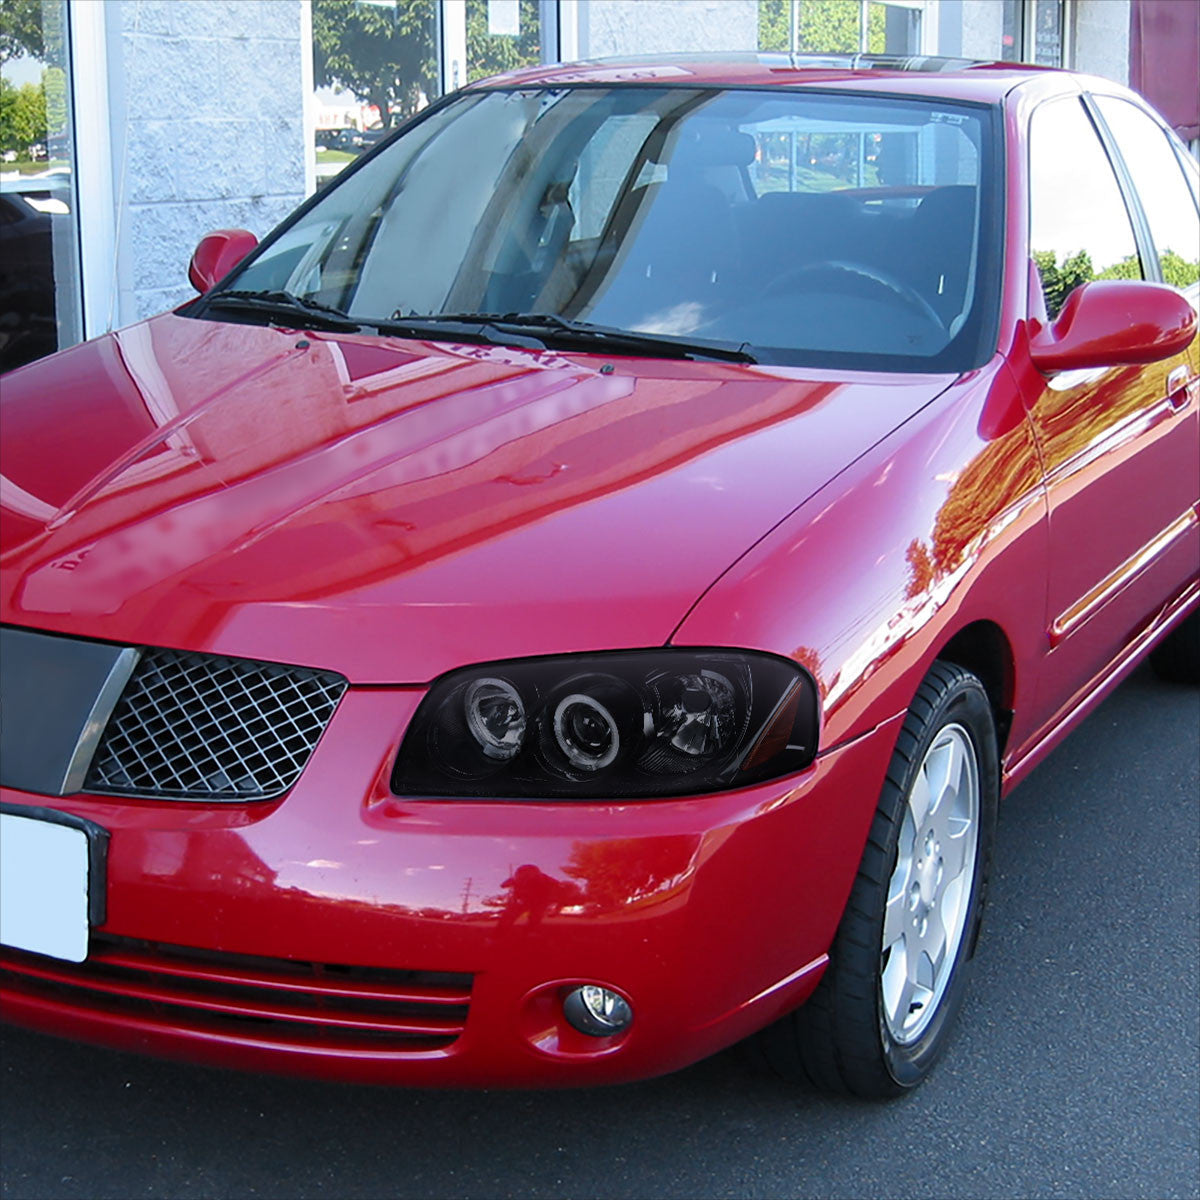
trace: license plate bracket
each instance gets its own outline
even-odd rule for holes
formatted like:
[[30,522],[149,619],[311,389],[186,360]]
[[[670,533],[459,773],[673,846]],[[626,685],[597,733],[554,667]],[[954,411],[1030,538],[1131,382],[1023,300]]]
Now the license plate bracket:
[[108,831],[85,818],[39,806],[0,805],[0,940],[4,945],[78,963],[87,957],[90,930],[105,922]]

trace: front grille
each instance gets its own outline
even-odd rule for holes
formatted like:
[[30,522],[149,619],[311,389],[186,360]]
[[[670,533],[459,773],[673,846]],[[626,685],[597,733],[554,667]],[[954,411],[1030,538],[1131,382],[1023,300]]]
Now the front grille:
[[94,756],[84,787],[93,792],[204,800],[247,800],[272,798],[285,792],[297,779],[348,684],[336,673],[249,660],[163,649],[147,649],[127,683]]
[[351,1049],[441,1050],[453,1042],[465,1028],[473,978],[470,974],[362,968],[217,953],[94,934],[86,962],[75,964],[4,948],[0,952],[0,982],[6,990],[84,1010],[120,1015],[168,1027],[178,1027],[281,1045]]

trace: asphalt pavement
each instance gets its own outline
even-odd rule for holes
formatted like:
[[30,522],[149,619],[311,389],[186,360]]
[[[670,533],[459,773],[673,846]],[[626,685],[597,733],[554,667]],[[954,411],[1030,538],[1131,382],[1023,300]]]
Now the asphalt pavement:
[[71,1197],[1198,1197],[1200,1181],[1200,692],[1160,684],[1144,669],[1125,684],[1002,807],[991,896],[971,989],[950,1054],[916,1095],[888,1104],[861,1104],[798,1091],[758,1074],[732,1051],[665,1079],[611,1089],[547,1093],[405,1091],[300,1082],[160,1062],[6,1030],[0,1062],[0,1195],[6,1198]]

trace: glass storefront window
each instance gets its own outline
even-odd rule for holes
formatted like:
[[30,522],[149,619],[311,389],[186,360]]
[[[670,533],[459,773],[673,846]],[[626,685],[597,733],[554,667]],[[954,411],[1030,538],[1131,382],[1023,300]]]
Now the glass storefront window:
[[817,54],[848,54],[859,53],[913,55],[920,53],[922,7],[916,4],[886,0],[759,0],[759,50]]
[[868,50],[872,53],[909,56],[920,54],[920,24],[921,12],[918,8],[872,0],[868,10]]
[[394,127],[441,95],[439,61],[439,6],[431,0],[312,0],[312,16],[315,98],[315,175],[318,186],[341,171],[350,162],[382,139]]
[[537,64],[541,61],[541,44],[542,34],[538,0],[466,0],[467,80],[471,82],[505,71]]
[[1003,0],[1002,25],[1002,41],[1000,55],[1001,60],[1012,62],[1022,61],[1023,53],[1023,10],[1024,0]]
[[1065,0],[1003,0],[1001,59],[1005,61],[1034,63],[1045,66],[1058,67],[1065,65],[1065,33],[1066,23]]
[[1064,0],[1035,0],[1033,8],[1032,61],[1038,65],[1054,67],[1062,66],[1064,62]]
[[[446,45],[460,47],[451,57],[447,86],[452,89],[484,77],[544,61],[541,14],[538,0],[468,0],[444,5],[435,0],[312,0],[312,31],[315,95],[314,175],[319,187],[399,125],[442,94],[442,58]],[[459,70],[465,49],[465,79]]]
[[5,0],[0,9],[0,373],[81,341],[80,271],[74,181],[74,141],[72,125],[67,4],[62,0]]

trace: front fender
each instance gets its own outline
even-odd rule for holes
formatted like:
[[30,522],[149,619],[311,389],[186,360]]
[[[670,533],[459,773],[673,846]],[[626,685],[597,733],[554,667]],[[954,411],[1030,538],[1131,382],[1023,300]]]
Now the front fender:
[[805,666],[817,680],[823,704],[822,752],[853,739],[906,709],[933,659],[954,634],[979,619],[997,624],[1010,642],[1013,664],[1013,745],[1036,725],[1033,685],[1045,646],[1043,623],[1047,553],[1046,504],[1034,439],[1013,376],[999,355],[987,366],[962,378],[817,493],[723,574],[681,622],[671,638],[674,645],[732,645],[784,654]]

